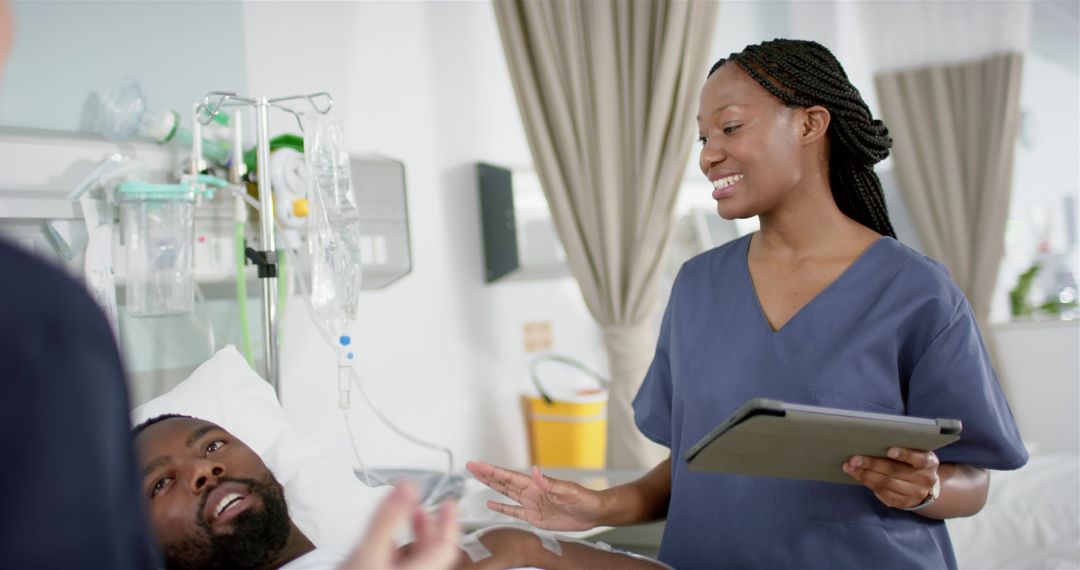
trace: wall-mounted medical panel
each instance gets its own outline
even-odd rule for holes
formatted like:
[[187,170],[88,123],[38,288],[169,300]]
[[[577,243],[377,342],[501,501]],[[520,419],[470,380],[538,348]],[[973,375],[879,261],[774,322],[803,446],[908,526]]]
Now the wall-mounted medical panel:
[[66,266],[74,274],[81,274],[83,265],[81,251],[73,251],[73,258],[67,259],[58,251],[46,228],[47,222],[62,233],[75,236],[81,233],[85,241],[82,207],[79,203],[68,198],[69,193],[108,156],[118,152],[140,163],[148,180],[165,183],[179,161],[176,149],[148,143],[134,142],[119,145],[91,135],[78,135],[60,131],[0,127],[0,234],[41,256]]
[[504,279],[518,280],[554,278],[569,276],[569,271],[564,250],[556,233],[539,180],[535,173],[527,170],[515,170],[478,162],[476,169],[478,185],[485,266],[485,279],[488,283]]
[[353,183],[353,191],[356,198],[361,222],[360,253],[362,272],[362,289],[376,289],[385,287],[409,273],[412,267],[404,164],[397,160],[374,155],[353,156],[350,161]]

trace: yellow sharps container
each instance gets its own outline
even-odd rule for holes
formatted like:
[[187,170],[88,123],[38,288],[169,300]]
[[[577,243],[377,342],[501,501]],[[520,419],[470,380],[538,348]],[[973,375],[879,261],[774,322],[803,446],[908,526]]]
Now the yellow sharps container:
[[[530,374],[539,396],[527,395],[522,398],[529,442],[530,462],[541,467],[562,468],[603,469],[605,463],[608,401],[607,380],[589,369],[577,360],[567,357],[550,354],[537,357],[530,363]],[[562,391],[554,394],[544,389],[539,380],[537,373],[538,365],[545,362],[558,362],[569,365],[583,372],[594,380],[587,388]]]

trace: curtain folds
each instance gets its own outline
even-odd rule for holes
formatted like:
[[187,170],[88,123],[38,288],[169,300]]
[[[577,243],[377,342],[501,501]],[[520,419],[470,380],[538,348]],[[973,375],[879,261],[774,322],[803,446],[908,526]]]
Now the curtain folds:
[[905,201],[926,254],[944,263],[971,303],[978,321],[988,323],[992,296],[1004,250],[1004,236],[1012,188],[1013,160],[1020,114],[1019,105],[1022,57],[1019,53],[1004,53],[967,64],[930,67],[877,75],[876,82],[884,119],[893,134],[895,167]]
[[608,467],[650,467],[666,457],[666,451],[645,440],[634,427],[630,403],[651,361],[655,341],[648,323],[656,305],[661,257],[671,233],[673,208],[693,137],[698,94],[706,75],[717,2],[647,0],[621,1],[495,0],[494,7],[502,42],[531,153],[571,269],[591,313],[604,330],[613,385],[609,413]]

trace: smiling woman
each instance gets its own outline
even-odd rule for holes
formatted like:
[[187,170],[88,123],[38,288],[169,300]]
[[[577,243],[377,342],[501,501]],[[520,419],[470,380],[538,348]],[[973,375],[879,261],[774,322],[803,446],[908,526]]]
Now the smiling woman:
[[[897,243],[873,165],[887,156],[892,141],[883,122],[876,120],[836,59],[824,46],[808,41],[778,40],[752,46],[714,64],[700,98],[701,170],[713,184],[718,213],[726,219],[759,216],[761,230],[687,262],[675,284],[652,368],[635,403],[639,428],[655,440],[670,446],[675,457],[742,401],[761,396],[844,408],[932,417],[962,417],[966,439],[936,453],[895,449],[886,457],[852,457],[842,468],[861,487],[689,473],[683,461],[673,462],[668,524],[660,557],[679,566],[697,566],[723,551],[728,559],[760,564],[762,546],[747,548],[763,528],[792,547],[764,565],[784,567],[813,561],[828,566],[956,566],[941,519],[974,514],[984,504],[989,477],[983,467],[1008,469],[1021,466],[1027,458],[981,342],[969,305],[940,265]],[[715,528],[701,535],[701,498],[719,509],[744,513],[737,521],[721,522],[723,541],[713,550],[699,551],[691,546],[717,534]],[[801,504],[807,518],[783,515]],[[712,318],[701,318],[702,306],[709,307]]]
[[[547,528],[632,524],[667,517],[659,559],[678,568],[712,568],[719,559],[730,567],[831,568],[957,567],[943,519],[974,515],[984,505],[991,469],[1016,469],[1028,459],[984,348],[969,304],[941,265],[896,242],[873,165],[887,156],[891,141],[884,124],[873,117],[836,58],[820,43],[779,39],[747,48],[714,64],[699,98],[700,169],[711,183],[719,215],[728,219],[759,217],[760,230],[691,259],[682,266],[671,293],[651,367],[634,402],[635,421],[642,434],[671,450],[671,457],[636,482],[598,492],[571,483],[474,464],[468,468],[483,481],[521,505],[493,504],[491,508]],[[748,400],[761,397],[790,402],[931,418],[960,418],[964,427],[962,439],[934,453],[908,449],[882,449],[880,457],[852,457],[835,469],[850,485],[689,471],[684,452]]]
[[[767,131],[781,127],[802,116],[811,122],[804,127],[826,133],[827,143],[823,150],[829,184],[836,204],[846,216],[884,235],[896,238],[886,210],[881,184],[873,170],[873,165],[887,157],[892,143],[884,123],[874,119],[857,89],[849,83],[841,65],[823,48],[815,55],[812,42],[775,41],[757,46],[748,46],[744,51],[718,61],[710,71],[710,82],[727,84],[726,90],[706,89],[702,92],[700,124],[703,130],[700,140],[707,149],[708,134],[703,131],[707,125],[723,136],[733,138],[740,129],[749,126],[759,135],[741,146],[767,164],[791,164],[790,160],[764,153],[795,148],[794,140],[769,142],[761,138],[765,135],[783,137],[786,131]],[[701,168],[717,187],[714,200],[733,194],[727,188],[743,176],[709,172],[715,163],[703,149]],[[797,179],[802,172],[784,173]],[[724,66],[729,60],[738,66]],[[765,121],[764,125],[744,124]]]

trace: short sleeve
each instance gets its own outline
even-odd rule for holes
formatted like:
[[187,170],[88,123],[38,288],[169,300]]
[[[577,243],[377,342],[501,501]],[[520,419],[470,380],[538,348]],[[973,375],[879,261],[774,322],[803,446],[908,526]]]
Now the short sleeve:
[[961,439],[936,451],[942,462],[964,464],[999,470],[1017,469],[1027,462],[1028,456],[1012,414],[992,366],[969,303],[962,297],[947,324],[933,339],[913,369],[908,387],[907,414],[918,417],[959,419],[962,423]]
[[674,293],[665,311],[654,357],[646,376],[632,404],[634,412],[635,422],[640,432],[651,440],[670,449],[672,440],[672,383],[670,361],[671,321],[675,297]]

